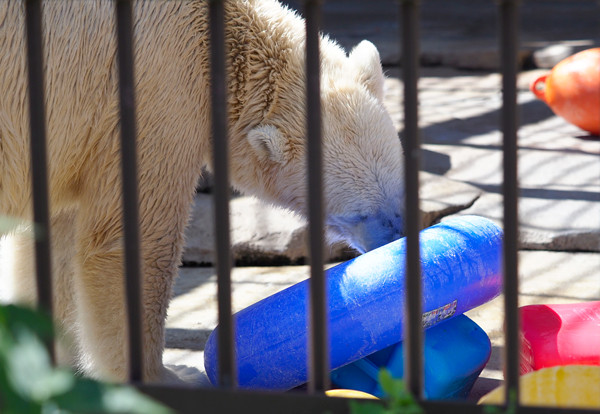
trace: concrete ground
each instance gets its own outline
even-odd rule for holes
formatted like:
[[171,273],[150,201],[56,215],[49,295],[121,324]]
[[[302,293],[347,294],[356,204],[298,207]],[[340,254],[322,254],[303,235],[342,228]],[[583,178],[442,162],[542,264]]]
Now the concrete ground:
[[[519,244],[520,305],[539,303],[568,303],[600,299],[600,139],[592,137],[556,116],[526,88],[529,82],[545,71],[531,68],[520,75],[518,100],[522,125],[519,136],[519,175],[521,186],[520,213],[521,231]],[[445,183],[456,181],[473,199],[459,208],[443,210],[436,218],[458,214],[479,214],[501,223],[502,219],[501,185],[502,181],[501,135],[498,129],[501,98],[500,76],[492,70],[497,61],[484,59],[486,53],[494,48],[493,2],[470,10],[466,1],[458,1],[453,9],[445,2],[423,2],[423,61],[441,66],[422,68],[420,104],[423,150],[423,179],[435,183],[422,196],[422,205],[429,206],[457,191]],[[195,384],[208,385],[203,366],[204,343],[217,322],[216,305],[216,277],[213,267],[181,267],[167,323],[167,347],[163,361]],[[540,1],[525,4],[524,23],[524,58],[534,62],[532,52],[557,45],[568,48],[598,46],[598,4],[594,1]],[[397,29],[394,14],[385,10],[394,1],[374,1],[366,17],[359,1],[349,1],[344,8],[339,1],[329,1],[324,19],[325,25],[342,44],[348,46],[363,38],[373,38],[388,63],[398,62],[388,34]],[[307,266],[262,267],[236,267],[233,272],[233,304],[236,311],[308,277]],[[485,330],[492,342],[492,356],[469,397],[474,401],[502,382],[503,358],[503,301],[501,297],[466,313]],[[387,70],[386,104],[400,131],[402,118],[402,90],[398,69],[390,66]],[[457,24],[462,18],[469,24]]]

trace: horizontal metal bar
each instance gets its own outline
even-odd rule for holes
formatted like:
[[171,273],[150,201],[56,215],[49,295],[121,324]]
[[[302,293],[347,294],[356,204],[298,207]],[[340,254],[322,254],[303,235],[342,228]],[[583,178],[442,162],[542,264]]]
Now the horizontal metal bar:
[[154,398],[165,403],[179,414],[198,414],[200,406],[202,414],[249,413],[315,414],[317,413],[346,414],[350,413],[347,399],[326,397],[322,394],[308,394],[299,392],[279,393],[257,392],[250,392],[246,390],[208,389],[182,388],[173,388],[145,385],[140,387],[141,391]]
[[[156,399],[163,402],[180,414],[194,414],[198,412],[198,407],[202,407],[202,413],[211,414],[236,413],[243,412],[254,413],[313,414],[317,413],[346,414],[351,413],[349,401],[356,401],[352,399],[325,397],[321,394],[306,394],[299,392],[276,393],[264,392],[253,392],[246,390],[235,390],[173,387],[143,384],[138,386],[139,390]],[[497,412],[503,410],[502,406],[479,405],[472,402],[444,401],[423,401],[419,403],[427,414],[483,414],[489,412],[489,408],[495,408]],[[518,414],[598,414],[598,410],[524,406],[519,408]],[[384,400],[376,401],[356,400],[360,402],[374,402],[378,404],[386,404]]]
[[[424,401],[420,403],[427,414],[485,414],[491,412],[498,412],[503,413],[507,411],[504,406],[492,405],[480,405],[473,402],[453,401]],[[568,408],[545,407],[529,406],[521,406],[513,414],[565,414],[569,413],[578,414],[598,414],[598,411],[587,409],[580,410]]]
[[130,0],[118,0],[114,3],[116,8],[118,51],[121,147],[122,193],[125,264],[125,283],[127,303],[129,346],[129,378],[131,382],[138,382],[143,380],[143,311],[141,298],[142,290],[139,228],[137,159],[136,136],[134,68],[132,24],[132,6]]

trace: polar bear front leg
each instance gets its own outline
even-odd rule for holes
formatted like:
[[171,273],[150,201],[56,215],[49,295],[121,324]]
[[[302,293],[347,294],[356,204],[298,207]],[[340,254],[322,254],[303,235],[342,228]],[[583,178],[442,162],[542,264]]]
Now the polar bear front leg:
[[127,357],[125,295],[124,290],[121,227],[118,205],[109,209],[115,211],[112,215],[107,211],[103,212],[91,205],[83,205],[78,218],[77,229],[77,269],[74,282],[76,302],[76,316],[79,328],[77,333],[80,350],[79,365],[86,374],[94,378],[115,381],[125,381],[127,377]]
[[[88,202],[82,203],[78,216],[77,237],[79,269],[75,279],[75,286],[82,369],[90,376],[107,380],[126,381],[128,376],[126,300],[123,276],[124,268],[122,223],[119,188],[115,188],[115,194],[96,193]],[[172,283],[176,273],[187,216],[173,213],[178,210],[187,211],[187,206],[173,207],[173,198],[169,199],[170,205],[163,205],[165,198],[160,196],[162,192],[167,193],[168,189],[148,191],[142,189],[140,203],[140,233],[141,239],[143,284],[142,288],[143,318],[143,350],[144,368],[143,375],[145,381],[175,381],[176,377],[162,365],[166,313],[171,294]]]

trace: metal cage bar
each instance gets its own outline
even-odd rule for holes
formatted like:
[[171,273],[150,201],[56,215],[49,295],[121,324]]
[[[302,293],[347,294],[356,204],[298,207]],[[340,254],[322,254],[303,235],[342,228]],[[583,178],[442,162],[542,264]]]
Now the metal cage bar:
[[226,67],[225,52],[226,45],[225,38],[225,15],[224,0],[211,0],[209,4],[210,24],[211,85],[212,113],[212,131],[214,184],[216,264],[218,292],[219,348],[218,356],[219,364],[219,385],[223,387],[235,387],[237,374],[234,357],[232,304],[231,299],[231,266],[229,207],[228,148]]
[[121,143],[122,195],[125,265],[125,283],[127,303],[127,315],[129,342],[129,381],[134,382],[139,382],[143,380],[143,305],[141,299],[142,289],[139,227],[137,159],[136,136],[134,67],[132,21],[132,5],[130,0],[116,0],[115,7],[117,30],[117,45],[119,76],[119,88]]
[[[38,307],[44,311],[52,314],[53,308],[52,304],[53,300],[50,247],[50,229],[47,163],[46,127],[44,91],[42,31],[41,12],[41,0],[27,0],[25,4],[29,93],[30,129],[30,151],[34,228],[35,246],[36,280]],[[54,361],[54,344],[51,342],[47,344],[51,355]]]
[[329,379],[330,363],[329,359],[328,322],[325,275],[323,268],[323,248],[324,210],[322,173],[323,169],[321,141],[322,126],[320,92],[320,58],[319,54],[320,0],[307,0],[305,4],[306,24],[306,102],[308,174],[308,202],[310,257],[310,310],[309,359],[310,363],[309,376],[309,389],[313,392],[323,392],[329,388]]
[[517,170],[518,122],[517,97],[518,45],[518,0],[503,0],[499,3],[500,35],[500,51],[502,79],[502,89],[503,105],[501,115],[501,128],[503,136],[503,173],[504,245],[503,243],[505,321],[506,339],[504,352],[505,360],[506,402],[518,405],[519,401],[519,322],[518,299],[518,178]]
[[420,399],[423,395],[423,340],[422,311],[422,282],[420,256],[419,233],[421,229],[421,220],[419,196],[420,146],[419,113],[418,108],[419,50],[419,0],[402,0],[401,6],[402,26],[402,68],[404,87],[404,119],[405,179],[405,203],[406,266],[405,333],[404,337],[405,349],[404,361],[405,367],[405,380],[408,388],[414,396]]

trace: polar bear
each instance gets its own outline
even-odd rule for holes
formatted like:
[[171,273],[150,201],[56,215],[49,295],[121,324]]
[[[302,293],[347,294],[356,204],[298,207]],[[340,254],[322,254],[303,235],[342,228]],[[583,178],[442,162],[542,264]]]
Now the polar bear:
[[[51,222],[56,316],[76,339],[74,364],[91,377],[120,381],[127,377],[120,184],[119,125],[116,49],[113,1],[105,0],[49,1],[43,2],[45,76]],[[167,380],[172,374],[163,367],[164,324],[172,287],[182,252],[183,236],[201,167],[211,165],[208,15],[206,1],[138,1],[134,3],[134,39],[138,134],[140,219],[143,281],[144,380],[148,381]],[[238,0],[226,2],[231,182],[237,189],[306,216],[307,208],[304,89],[304,21],[292,11],[273,0]],[[403,170],[401,145],[391,120],[382,103],[384,77],[377,49],[365,40],[348,54],[324,36],[321,43],[324,180],[327,234],[330,240],[344,240],[363,253],[401,236],[403,211]],[[31,220],[26,61],[23,2],[0,2],[0,214]],[[12,240],[13,268],[3,267],[1,288],[15,301],[34,301],[31,242],[16,234],[3,236]]]

